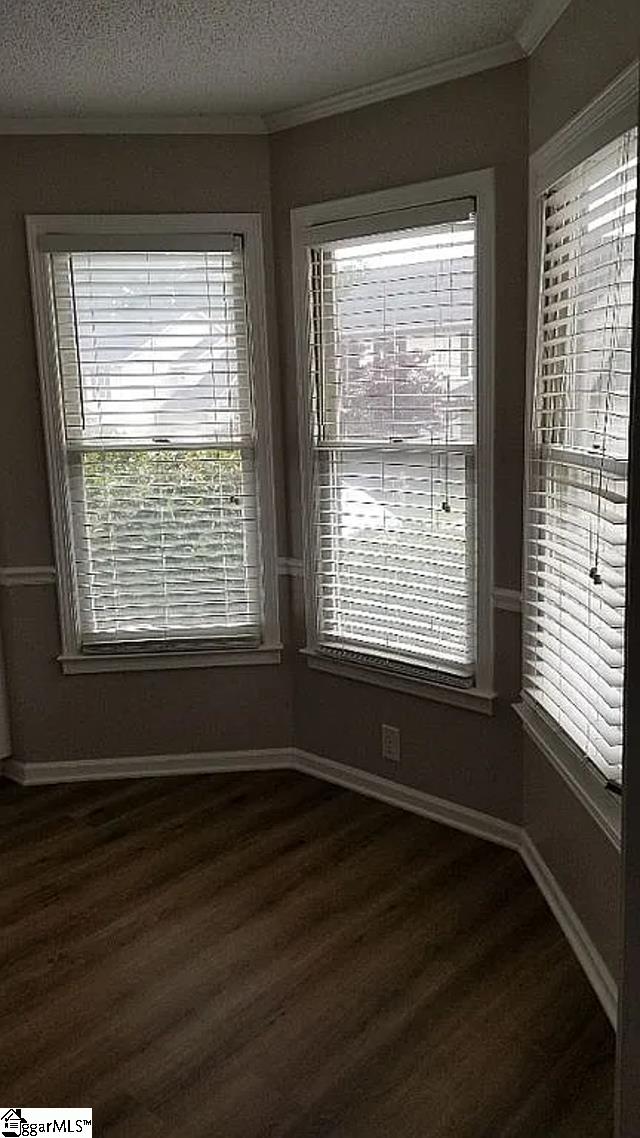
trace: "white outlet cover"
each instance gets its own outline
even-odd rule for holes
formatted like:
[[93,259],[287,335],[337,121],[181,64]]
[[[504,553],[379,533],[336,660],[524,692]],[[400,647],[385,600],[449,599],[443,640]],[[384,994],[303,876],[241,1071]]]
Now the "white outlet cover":
[[397,727],[385,724],[382,724],[381,734],[382,738],[382,756],[385,761],[396,763],[400,762],[400,731]]

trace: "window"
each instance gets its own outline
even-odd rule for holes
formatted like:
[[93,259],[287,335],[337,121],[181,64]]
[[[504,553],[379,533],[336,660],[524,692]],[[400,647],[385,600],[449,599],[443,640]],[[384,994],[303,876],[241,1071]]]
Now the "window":
[[[307,318],[308,340],[302,349],[307,394],[304,437],[307,497],[307,577],[310,650],[325,657],[429,683],[469,689],[479,684],[479,642],[482,638],[482,684],[488,686],[486,597],[490,540],[478,556],[478,532],[487,533],[488,519],[484,507],[479,517],[479,467],[486,452],[486,436],[479,440],[478,313],[479,210],[476,197],[469,195],[406,208],[383,209],[388,193],[336,204],[344,216],[325,220],[327,206],[299,213]],[[487,470],[480,471],[486,493]],[[484,622],[480,636],[480,597]]]
[[524,692],[558,729],[575,752],[591,761],[605,778],[615,783],[621,780],[623,713],[627,477],[635,207],[637,184],[637,130],[626,133],[580,164],[544,193],[539,310],[529,446],[525,569]]
[[216,232],[216,218],[94,219],[29,219],[57,536],[64,654],[97,658],[117,654],[132,656],[274,647],[276,627],[265,354],[255,327],[262,320],[260,279],[252,281],[247,268],[259,261],[258,228],[245,222],[237,231]]

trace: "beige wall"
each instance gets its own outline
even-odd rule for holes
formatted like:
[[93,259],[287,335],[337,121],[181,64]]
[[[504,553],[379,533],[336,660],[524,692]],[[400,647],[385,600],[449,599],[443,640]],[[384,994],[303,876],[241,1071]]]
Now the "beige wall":
[[640,34],[640,3],[636,0],[572,0],[565,12],[533,54],[529,62],[530,88],[530,145],[533,152],[600,93],[622,71],[638,57]]
[[0,760],[11,753],[11,746],[9,712],[5,674],[4,652],[1,634],[0,635]]
[[524,824],[530,836],[600,952],[613,977],[618,978],[620,963],[619,925],[620,921],[620,854],[600,826],[587,811],[564,780],[531,742],[525,738],[524,753]]
[[[52,563],[45,470],[24,239],[25,213],[261,210],[269,223],[271,188],[276,236],[275,260],[280,302],[278,319],[284,334],[282,368],[274,367],[275,404],[281,394],[284,404],[284,438],[276,431],[282,553],[300,556],[296,399],[291,346],[289,211],[292,205],[490,166],[496,167],[498,310],[502,315],[496,349],[497,420],[501,428],[496,437],[496,582],[503,587],[518,589],[524,328],[526,65],[521,63],[264,139],[251,137],[26,137],[0,140],[4,176],[0,209],[4,254],[0,268],[0,300],[10,332],[5,359],[7,382],[0,391],[4,474],[0,481],[0,562],[6,565],[41,565]],[[398,776],[431,792],[517,821],[521,802],[519,732],[506,698],[518,688],[519,620],[514,613],[500,613],[497,619],[498,679],[503,701],[494,719],[310,672],[298,658],[283,667],[63,677],[55,660],[58,648],[55,590],[48,585],[2,590],[15,755],[32,759],[275,746],[292,742],[294,685],[299,746],[378,770],[380,720],[398,723],[403,733],[404,759]],[[303,643],[299,583],[292,584],[294,643]],[[280,455],[284,450],[288,479],[283,486]]]
[[[266,137],[1,137],[0,138],[0,309],[3,315],[3,374],[0,386],[0,564],[14,566],[52,564],[46,476],[24,234],[25,213],[261,211],[270,242],[269,154]],[[31,760],[276,746],[291,743],[292,719],[288,668],[268,666],[90,676],[62,676],[55,658],[59,650],[55,589],[48,585],[2,589],[4,637],[12,715],[14,755]],[[277,405],[275,397],[276,453],[280,453]],[[275,355],[273,319],[271,348]]]
[[[272,189],[286,442],[289,477],[290,553],[299,557],[301,546],[295,375],[293,354],[289,214],[293,206],[489,167],[496,170],[496,242],[497,288],[496,396],[495,569],[497,586],[520,589],[522,426],[524,375],[527,83],[526,64],[522,62],[388,102],[278,133],[272,140]],[[401,728],[403,756],[397,777],[428,792],[518,822],[521,808],[520,732],[507,700],[519,687],[519,619],[514,613],[499,613],[496,625],[499,692],[503,697],[493,718],[311,671],[301,658],[296,667],[296,741],[305,749],[389,776],[395,772],[380,762],[380,724],[385,721]],[[301,589],[294,589],[294,620],[299,645],[304,639]]]

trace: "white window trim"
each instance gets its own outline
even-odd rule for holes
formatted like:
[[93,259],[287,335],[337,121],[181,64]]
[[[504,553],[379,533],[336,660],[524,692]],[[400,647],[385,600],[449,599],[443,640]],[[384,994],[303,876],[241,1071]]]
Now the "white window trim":
[[[540,258],[543,233],[543,196],[548,189],[588,157],[636,125],[638,121],[639,64],[635,62],[592,102],[530,157],[529,168],[527,372],[525,409],[525,468],[523,510],[523,533],[525,543],[529,524],[528,485],[531,451],[531,424],[533,409],[539,293]],[[562,733],[524,692],[521,703],[514,706],[527,733],[562,776],[579,799],[618,848],[620,843],[620,802],[606,787],[605,780],[590,763],[585,762]],[[522,590],[524,595],[526,565],[523,558]]]
[[90,674],[112,672],[175,670],[215,667],[269,665],[280,664],[282,644],[275,644],[268,647],[262,646],[232,650],[193,650],[182,652],[148,652],[137,654],[102,653],[98,656],[77,654],[58,656],[64,674]]
[[345,660],[334,659],[325,653],[306,648],[300,650],[306,658],[308,666],[314,670],[399,692],[491,716],[494,710],[495,693],[482,691],[476,686],[464,688],[396,675],[391,671]]
[[[495,197],[493,168],[297,208],[291,211],[292,249],[292,273],[298,389],[298,409],[303,531],[305,608],[307,621],[307,644],[304,652],[311,667],[454,704],[491,713],[494,698],[493,563],[493,452],[495,337]],[[315,614],[313,591],[314,571],[311,530],[312,492],[311,479],[312,467],[309,443],[309,411],[311,395],[311,380],[307,363],[307,335],[310,319],[306,272],[306,253],[310,226],[347,221],[373,215],[411,209],[418,225],[419,211],[439,203],[473,196],[477,203],[477,326],[478,330],[477,385],[478,396],[477,497],[478,554],[477,565],[477,617],[478,653],[474,688],[465,689],[415,680],[400,680],[392,672],[353,663],[335,661],[324,655],[314,642]]]
[[[260,213],[214,214],[96,215],[31,215],[26,218],[27,245],[32,288],[35,335],[44,419],[61,634],[61,652],[59,659],[64,673],[127,671],[280,662],[275,498],[268,356],[264,248]],[[263,639],[259,647],[215,650],[208,643],[206,648],[179,652],[151,651],[139,654],[111,653],[98,656],[79,653],[73,609],[74,588],[67,483],[60,436],[60,423],[50,322],[46,316],[50,302],[39,246],[40,238],[48,234],[74,234],[79,236],[156,234],[166,236],[231,233],[243,237],[249,331],[254,363],[254,393],[257,426],[256,460],[263,576]]]
[[568,738],[563,737],[561,732],[551,720],[534,702],[529,696],[523,694],[522,701],[514,705],[514,709],[519,718],[526,733],[545,757],[558,772],[576,797],[598,824],[618,852],[621,845],[621,797],[606,789],[604,777],[591,762],[584,757]]

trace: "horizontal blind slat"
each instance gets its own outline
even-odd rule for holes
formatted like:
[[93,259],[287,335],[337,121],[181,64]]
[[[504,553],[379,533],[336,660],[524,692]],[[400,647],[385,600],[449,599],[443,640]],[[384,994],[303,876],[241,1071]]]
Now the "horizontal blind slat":
[[637,171],[637,133],[636,129],[619,138],[571,172],[545,194],[541,289],[528,482],[524,622],[524,688],[605,775],[619,774],[622,753],[627,475],[632,293]]
[[467,219],[412,230],[388,231],[314,244],[310,254],[309,285],[312,318],[309,339],[317,430],[314,437],[312,522],[316,561],[315,594],[319,643],[415,666],[469,676],[475,659],[475,220]]
[[77,609],[82,645],[93,651],[101,647],[214,641],[259,643],[262,618],[262,589],[254,445],[253,408],[242,242],[232,237],[210,244],[197,238],[169,238],[96,241],[89,250],[86,241],[50,241],[49,264],[64,415],[68,492],[73,528]]

